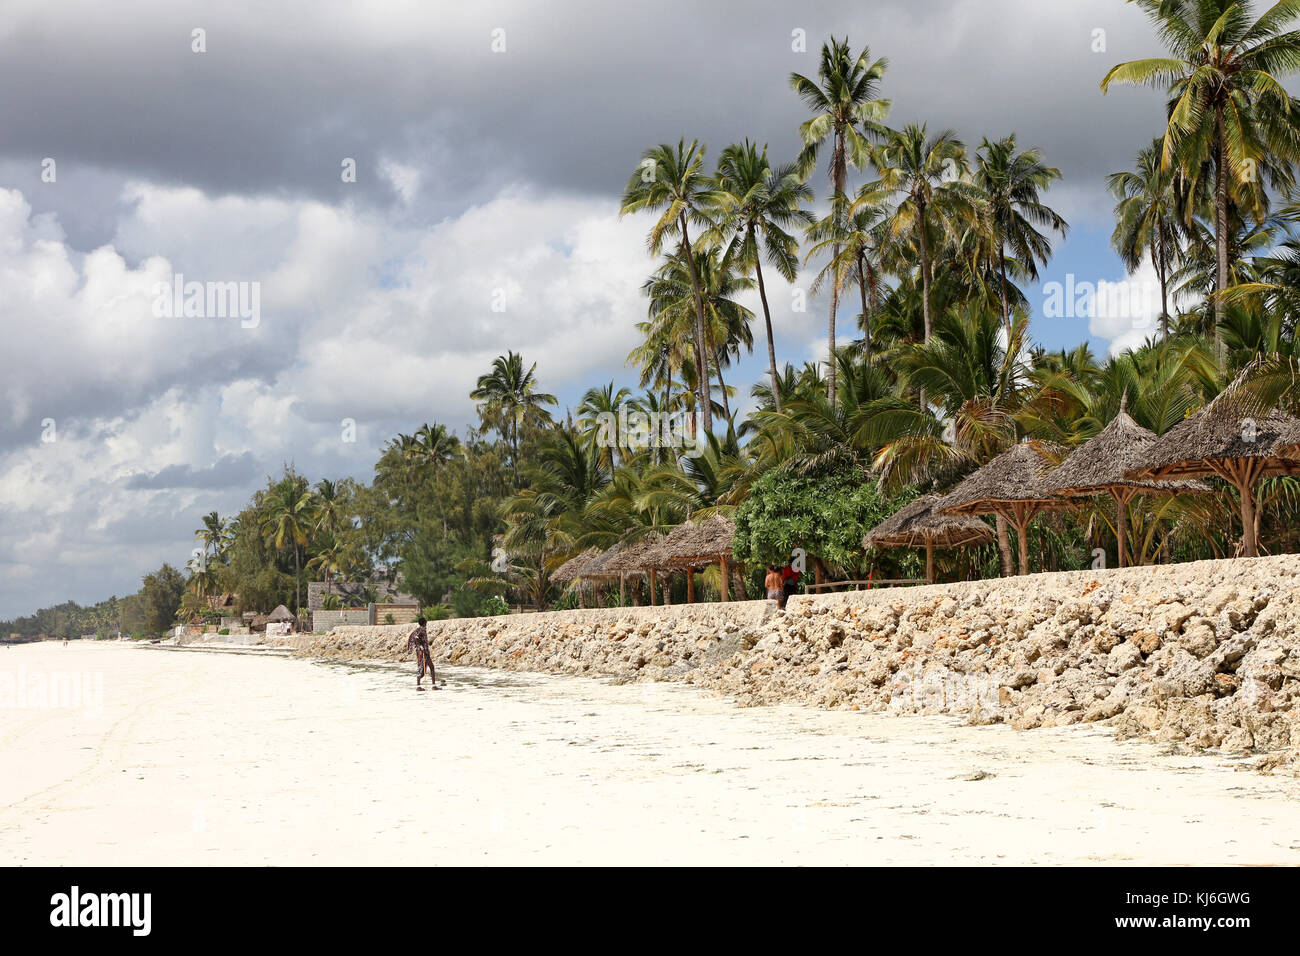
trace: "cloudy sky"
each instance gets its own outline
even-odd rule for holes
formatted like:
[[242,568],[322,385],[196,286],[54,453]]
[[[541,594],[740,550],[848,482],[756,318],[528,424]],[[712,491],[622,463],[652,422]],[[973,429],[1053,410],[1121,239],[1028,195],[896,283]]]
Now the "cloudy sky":
[[[656,142],[698,137],[716,151],[745,136],[768,143],[775,158],[792,158],[804,112],[786,83],[790,70],[814,73],[819,43],[832,32],[891,60],[884,86],[896,125],[917,120],[954,128],[971,144],[1014,131],[1066,174],[1049,199],[1072,225],[1042,280],[1122,280],[1124,271],[1108,248],[1111,202],[1102,185],[1159,128],[1159,94],[1122,88],[1102,97],[1097,83],[1112,63],[1159,51],[1141,13],[1120,0],[853,0],[847,3],[661,0],[653,4],[527,0],[470,4],[436,0],[230,0],[197,4],[178,0],[5,0],[0,15],[0,263],[4,355],[0,385],[0,619],[68,598],[88,602],[138,589],[140,575],[166,560],[183,565],[202,512],[233,512],[285,461],[312,476],[367,478],[382,442],[432,419],[460,427],[474,418],[467,392],[495,355],[511,347],[537,363],[542,385],[570,405],[587,385],[633,377],[623,363],[645,309],[637,289],[651,266],[644,248],[645,221],[617,218],[618,194],[644,148]],[[258,283],[259,319],[159,316],[155,288],[178,274],[203,283]],[[1044,318],[1040,307],[1033,334],[1051,348],[1090,340],[1098,353],[1144,337],[1140,318]],[[788,287],[771,291],[780,357],[799,363],[821,352],[826,309],[793,312]],[[762,372],[757,358],[732,375],[745,385]],[[344,419],[356,422],[356,441],[345,441]]]

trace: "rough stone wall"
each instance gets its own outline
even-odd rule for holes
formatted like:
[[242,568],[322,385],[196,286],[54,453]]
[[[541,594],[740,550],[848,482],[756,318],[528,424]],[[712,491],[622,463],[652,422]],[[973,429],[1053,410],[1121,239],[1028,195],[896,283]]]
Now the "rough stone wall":
[[[732,696],[742,705],[792,703],[877,712],[962,714],[975,723],[1007,722],[1018,730],[1103,720],[1121,736],[1148,736],[1194,748],[1261,754],[1260,767],[1300,767],[1300,554],[1267,558],[1200,562],[1163,567],[1032,575],[1027,577],[794,598],[784,614],[768,602],[579,611],[437,622],[428,628],[436,660],[469,665],[646,680],[679,680]],[[298,652],[316,656],[400,659],[410,627],[340,628],[303,645]]]

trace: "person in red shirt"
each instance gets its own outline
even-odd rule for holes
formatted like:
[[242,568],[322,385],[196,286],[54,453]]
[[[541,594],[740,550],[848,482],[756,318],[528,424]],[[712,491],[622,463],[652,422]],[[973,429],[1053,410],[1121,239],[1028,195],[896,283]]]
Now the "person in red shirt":
[[798,583],[800,577],[799,572],[795,571],[788,562],[780,571],[782,583],[782,598],[780,606],[783,610],[785,607],[786,603],[791,595],[795,593]]

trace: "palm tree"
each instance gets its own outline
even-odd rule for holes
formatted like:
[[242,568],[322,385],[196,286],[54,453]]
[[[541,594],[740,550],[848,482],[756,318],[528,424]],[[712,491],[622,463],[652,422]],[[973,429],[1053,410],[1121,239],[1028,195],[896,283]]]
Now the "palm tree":
[[205,558],[210,550],[215,559],[220,556],[227,541],[227,521],[219,516],[218,512],[214,511],[202,517],[203,526],[195,531],[195,539],[202,542]]
[[1047,260],[1051,253],[1051,241],[1034,227],[1041,226],[1065,235],[1068,226],[1061,216],[1040,201],[1040,192],[1062,176],[1059,169],[1044,165],[1037,147],[1017,152],[1016,138],[1014,134],[994,142],[984,139],[977,156],[974,179],[986,206],[987,223],[996,255],[1000,281],[1003,322],[1009,332],[1011,320],[1006,263],[1008,253],[1018,264],[1023,275],[1032,282],[1038,279],[1037,264]]
[[453,460],[461,454],[461,444],[459,439],[443,425],[435,423],[431,425],[427,423],[418,428],[408,446],[404,448],[404,454],[411,460],[431,468],[435,472],[444,465]]
[[331,594],[334,574],[345,575],[349,564],[348,550],[342,540],[332,531],[322,531],[315,543],[316,553],[307,563],[308,569],[323,572],[325,580],[327,596]]
[[[1223,294],[1229,286],[1229,192],[1235,192],[1243,203],[1261,209],[1268,201],[1259,173],[1269,170],[1273,186],[1286,186],[1289,173],[1271,159],[1291,161],[1300,156],[1300,137],[1296,129],[1295,102],[1277,79],[1300,68],[1300,32],[1287,30],[1300,11],[1294,0],[1279,0],[1252,23],[1249,0],[1134,0],[1154,23],[1171,56],[1130,61],[1113,67],[1100,82],[1104,94],[1112,82],[1152,86],[1167,85],[1169,116],[1162,143],[1161,170],[1181,169],[1198,179],[1203,168],[1213,168],[1216,263],[1216,293]],[[1226,302],[1215,298],[1216,324],[1224,319]]]
[[675,237],[678,241],[680,258],[688,265],[693,293],[696,324],[694,338],[695,364],[700,373],[697,389],[698,406],[702,411],[705,431],[712,431],[712,416],[709,395],[709,381],[702,293],[689,234],[691,224],[706,229],[714,226],[706,211],[711,202],[712,185],[703,172],[704,147],[694,140],[688,146],[683,138],[675,148],[663,143],[646,151],[640,166],[627,182],[619,216],[642,211],[659,212],[659,217],[651,228],[647,243],[652,254],[658,255],[667,240]]
[[651,322],[646,337],[657,340],[661,335],[676,343],[675,351],[680,354],[689,335],[695,308],[695,287],[698,286],[703,307],[706,354],[718,376],[724,416],[730,417],[728,393],[722,370],[742,350],[752,350],[753,337],[749,325],[753,313],[737,301],[736,296],[753,288],[753,281],[736,273],[737,261],[724,256],[716,247],[694,252],[694,270],[687,268],[678,254],[670,255],[643,285],[642,291],[648,297]]
[[856,284],[861,297],[862,315],[861,321],[864,334],[863,360],[869,365],[871,361],[872,343],[871,319],[878,307],[884,274],[885,249],[889,242],[887,223],[888,210],[882,192],[864,187],[854,198],[846,215],[831,214],[814,224],[808,231],[809,238],[815,241],[804,259],[808,261],[830,249],[832,257],[815,278],[810,291],[814,293],[829,276],[833,284]]
[[[883,135],[886,131],[882,124],[888,113],[890,102],[878,96],[879,86],[889,62],[883,58],[872,62],[867,47],[856,58],[852,55],[847,37],[841,42],[832,37],[821,49],[817,80],[793,72],[789,77],[792,88],[814,115],[798,128],[803,146],[797,161],[799,171],[806,178],[815,169],[820,149],[829,139],[831,151],[828,169],[832,192],[832,211],[844,209],[849,165],[862,169],[870,160],[870,138]],[[828,399],[834,405],[836,388],[835,329],[839,290],[838,283],[832,282],[828,326]]]
[[738,261],[745,270],[753,268],[764,313],[771,380],[779,411],[780,397],[776,387],[778,377],[771,316],[762,269],[764,255],[781,276],[791,283],[796,278],[798,241],[786,229],[811,223],[812,215],[800,206],[812,200],[812,190],[801,178],[792,164],[773,169],[767,158],[766,145],[761,151],[747,139],[743,144],[732,144],[721,153],[716,177],[718,220],[716,232],[721,237],[731,236],[725,257]]
[[612,381],[603,386],[589,388],[584,394],[577,409],[579,430],[593,450],[599,447],[597,456],[601,466],[610,470],[626,455],[627,447],[623,440],[625,436],[616,432],[613,444],[600,445],[602,433],[602,423],[612,417],[617,419],[621,408],[630,404],[632,394],[627,388],[615,386]]
[[344,520],[342,513],[342,501],[339,484],[329,479],[321,479],[317,484],[315,490],[317,520],[315,530],[335,535],[341,530]]
[[1112,245],[1130,273],[1137,269],[1144,255],[1148,257],[1157,273],[1161,289],[1161,332],[1166,338],[1169,333],[1168,285],[1170,272],[1179,261],[1181,248],[1179,241],[1181,213],[1175,185],[1176,173],[1162,168],[1160,139],[1138,152],[1135,170],[1112,173],[1107,180],[1108,188],[1117,201],[1115,209],[1116,226],[1112,236]]
[[316,496],[305,479],[295,475],[288,475],[272,487],[264,503],[262,534],[269,544],[280,551],[290,547],[293,551],[295,574],[295,613],[301,606],[301,548],[306,547],[310,540],[310,531],[315,521]]
[[502,435],[510,443],[512,467],[517,487],[519,474],[519,427],[526,422],[551,422],[550,414],[541,406],[558,403],[555,396],[537,391],[536,362],[525,370],[521,355],[508,351],[506,356],[499,356],[494,360],[491,371],[479,377],[475,389],[469,394],[473,400],[484,403],[481,410],[487,419],[495,421]]
[[912,124],[893,134],[878,151],[876,162],[880,172],[879,188],[899,195],[899,201],[891,220],[894,236],[907,236],[914,241],[919,251],[924,341],[928,343],[933,332],[931,293],[933,261],[932,238],[935,233],[955,237],[959,220],[973,215],[970,193],[959,188],[958,178],[968,172],[964,146],[951,129],[930,136],[925,125]]

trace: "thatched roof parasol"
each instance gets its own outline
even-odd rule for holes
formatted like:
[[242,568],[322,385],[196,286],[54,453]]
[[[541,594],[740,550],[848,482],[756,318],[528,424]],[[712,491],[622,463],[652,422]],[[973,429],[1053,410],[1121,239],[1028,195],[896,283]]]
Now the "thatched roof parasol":
[[1016,527],[1018,537],[1020,574],[1028,574],[1027,526],[1041,512],[1069,507],[1069,501],[1047,488],[1045,481],[1047,473],[1060,460],[1062,449],[1054,445],[1036,440],[1025,440],[993,459],[962,481],[936,505],[936,510],[960,514],[996,514]]
[[664,536],[657,532],[650,532],[635,540],[622,542],[602,556],[599,572],[604,573],[632,572],[637,571],[643,572],[659,567],[648,560],[654,548],[662,541]]
[[933,552],[935,547],[950,548],[988,542],[994,537],[991,529],[982,521],[970,515],[945,514],[934,509],[944,496],[937,494],[927,494],[905,505],[866,534],[862,541],[866,548],[924,547],[926,554],[927,580],[934,582]]
[[1255,525],[1256,485],[1263,477],[1300,473],[1300,460],[1290,457],[1289,448],[1300,433],[1300,420],[1273,409],[1263,409],[1244,387],[1244,371],[1215,399],[1174,427],[1147,448],[1140,461],[1128,472],[1128,477],[1142,479],[1216,475],[1236,487],[1240,495],[1243,530],[1243,556],[1252,557],[1259,555]]
[[583,570],[593,563],[595,559],[601,555],[601,550],[595,547],[591,547],[569,559],[553,572],[551,576],[552,580],[561,583],[566,583],[583,576]]
[[281,604],[274,609],[267,617],[267,622],[276,622],[293,621],[295,618],[285,605]]
[[679,568],[696,567],[714,563],[722,557],[731,555],[735,528],[734,520],[720,515],[715,515],[701,522],[687,521],[670,531],[645,558],[657,567]]
[[1127,565],[1127,503],[1138,494],[1175,494],[1185,492],[1208,492],[1209,488],[1194,480],[1175,481],[1131,478],[1127,474],[1138,466],[1152,445],[1159,440],[1155,433],[1137,424],[1127,412],[1127,392],[1125,392],[1118,412],[1098,434],[1077,448],[1044,479],[1044,487],[1066,496],[1110,494],[1116,502],[1119,567]]

